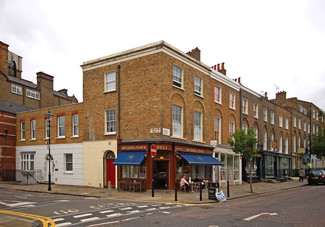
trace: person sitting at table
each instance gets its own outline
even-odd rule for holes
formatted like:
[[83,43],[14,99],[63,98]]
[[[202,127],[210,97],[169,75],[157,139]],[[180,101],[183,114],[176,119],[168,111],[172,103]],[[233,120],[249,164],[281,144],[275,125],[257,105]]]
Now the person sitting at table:
[[186,190],[186,193],[188,191],[189,187],[189,183],[186,181],[185,176],[184,174],[181,180],[180,184],[181,188],[183,186],[185,186]]

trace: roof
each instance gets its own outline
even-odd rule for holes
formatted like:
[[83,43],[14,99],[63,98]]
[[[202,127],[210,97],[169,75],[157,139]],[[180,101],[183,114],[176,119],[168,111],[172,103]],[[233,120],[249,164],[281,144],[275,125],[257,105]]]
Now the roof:
[[35,84],[29,81],[21,79],[16,77],[10,76],[8,76],[8,80],[12,82],[13,82],[26,86],[36,89],[37,88],[37,84]]
[[0,110],[3,111],[11,113],[15,113],[27,111],[34,110],[35,108],[30,107],[20,104],[19,104],[4,100],[0,100]]

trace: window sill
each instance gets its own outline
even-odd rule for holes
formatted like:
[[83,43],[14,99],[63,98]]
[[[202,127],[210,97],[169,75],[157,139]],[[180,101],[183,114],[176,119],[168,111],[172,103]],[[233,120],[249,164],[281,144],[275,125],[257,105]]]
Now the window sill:
[[175,85],[173,85],[173,87],[179,89],[183,91],[184,91],[186,90],[182,87],[179,87]]
[[205,144],[206,144],[206,142],[197,140],[192,140],[192,142],[200,143]]
[[182,137],[170,136],[170,138],[178,139],[183,140],[187,140],[187,139]]
[[36,141],[36,138],[32,138],[34,139],[30,139],[29,141]]
[[222,102],[213,101],[217,104],[222,105]]
[[72,136],[69,138],[79,138],[79,135],[74,135],[76,136]]
[[248,116],[248,113],[241,113],[243,114],[247,116]]
[[18,141],[22,142],[25,142],[27,140],[23,139]]
[[110,132],[108,133],[104,133],[105,137],[107,135],[116,135],[116,132]]
[[200,98],[204,99],[204,97],[205,96],[201,95],[194,93],[194,95]]
[[228,107],[232,110],[236,110],[236,109],[232,107]]
[[67,137],[64,136],[60,136],[62,137],[57,137],[54,139],[65,139]]
[[256,116],[254,116],[255,119],[260,119]]
[[108,93],[116,92],[116,89],[112,90],[103,91],[104,95],[106,93]]
[[71,175],[73,174],[73,171],[67,171],[62,174]]

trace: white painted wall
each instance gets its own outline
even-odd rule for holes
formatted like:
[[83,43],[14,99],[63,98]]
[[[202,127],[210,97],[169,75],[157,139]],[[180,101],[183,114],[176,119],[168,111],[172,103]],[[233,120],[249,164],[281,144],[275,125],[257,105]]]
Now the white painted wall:
[[[51,181],[56,184],[71,185],[83,185],[83,147],[82,143],[74,143],[72,144],[55,144],[51,145],[51,154],[53,158],[54,165],[51,164]],[[16,146],[16,180],[18,181],[27,182],[27,176],[26,171],[21,171],[21,152],[35,152],[34,171],[28,171],[33,176],[28,179],[29,183],[43,182],[48,181],[48,175],[47,173],[48,163],[46,159],[46,155],[48,154],[48,149],[47,145],[38,145],[34,146]],[[71,153],[73,154],[73,171],[69,173],[65,171],[64,154]]]

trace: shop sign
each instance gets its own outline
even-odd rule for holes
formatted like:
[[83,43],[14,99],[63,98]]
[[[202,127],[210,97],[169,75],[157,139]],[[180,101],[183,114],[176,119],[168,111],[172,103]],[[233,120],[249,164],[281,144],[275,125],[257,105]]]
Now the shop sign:
[[157,145],[157,150],[167,150],[171,151],[172,150],[172,146],[169,144],[157,144],[156,147]]
[[147,150],[147,145],[122,145],[121,148],[121,150]]
[[161,128],[151,128],[150,131],[151,134],[160,134],[161,132]]
[[194,148],[190,147],[176,146],[175,149],[176,152],[186,152],[193,153],[208,154],[212,154],[212,149],[210,150],[211,149],[206,149]]

